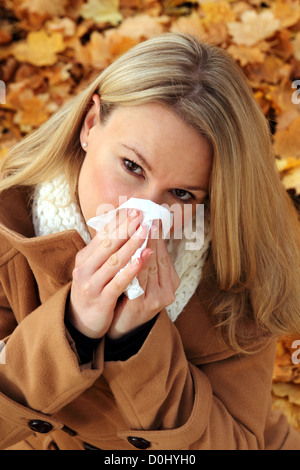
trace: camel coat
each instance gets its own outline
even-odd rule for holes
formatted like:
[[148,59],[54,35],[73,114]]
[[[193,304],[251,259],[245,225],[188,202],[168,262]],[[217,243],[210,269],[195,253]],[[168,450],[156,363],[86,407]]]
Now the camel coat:
[[86,244],[75,230],[34,238],[26,190],[19,188],[0,195],[0,336],[2,348],[0,355],[0,449],[51,449],[74,450],[99,448],[103,450],[127,450],[146,449],[150,450],[263,449],[300,449],[300,436],[287,423],[281,414],[271,410],[271,384],[276,340],[268,341],[263,351],[251,356],[242,356],[227,348],[218,338],[199,294],[195,294],[174,324],[165,311],[161,312],[139,352],[125,361],[104,361],[104,337],[96,348],[91,363],[81,365],[73,340],[64,324],[65,307],[70,289],[75,255]]

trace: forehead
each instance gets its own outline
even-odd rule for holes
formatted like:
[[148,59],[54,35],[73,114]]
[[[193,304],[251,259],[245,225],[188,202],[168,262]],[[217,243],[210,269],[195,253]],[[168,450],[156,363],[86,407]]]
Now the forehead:
[[193,173],[206,162],[211,162],[212,155],[211,146],[207,140],[197,132],[195,128],[187,124],[174,112],[160,104],[156,103],[150,103],[150,104],[126,107],[120,107],[115,110],[108,121],[105,125],[105,130],[108,135],[113,141],[115,145],[119,145],[124,144],[129,147],[133,147],[146,158],[149,163],[154,160],[157,165],[170,171],[175,169],[189,173]]

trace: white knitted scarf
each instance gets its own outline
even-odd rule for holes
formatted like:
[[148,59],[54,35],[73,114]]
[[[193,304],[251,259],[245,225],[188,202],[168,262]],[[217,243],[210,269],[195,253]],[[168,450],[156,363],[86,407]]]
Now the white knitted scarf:
[[[36,236],[46,235],[72,229],[76,229],[87,245],[92,240],[80,210],[75,202],[71,200],[70,193],[70,188],[63,175],[50,182],[37,185],[35,191],[33,203],[33,222]],[[180,279],[180,285],[176,293],[174,302],[166,308],[169,317],[174,322],[182,311],[194,293],[200,281],[203,267],[207,254],[211,238],[209,218],[208,210],[205,214],[204,243],[201,249],[193,250],[186,250],[186,238],[178,239],[171,238],[166,240],[167,246],[175,267],[177,273]]]

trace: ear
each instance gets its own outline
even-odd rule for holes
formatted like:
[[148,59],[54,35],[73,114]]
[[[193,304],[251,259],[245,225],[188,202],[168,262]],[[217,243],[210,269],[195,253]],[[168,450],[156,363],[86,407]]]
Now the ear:
[[99,120],[100,116],[100,99],[99,95],[95,93],[92,98],[93,104],[89,111],[87,113],[84,120],[81,130],[80,135],[80,139],[81,143],[86,142],[88,142],[89,135],[91,130],[94,126],[100,122]]

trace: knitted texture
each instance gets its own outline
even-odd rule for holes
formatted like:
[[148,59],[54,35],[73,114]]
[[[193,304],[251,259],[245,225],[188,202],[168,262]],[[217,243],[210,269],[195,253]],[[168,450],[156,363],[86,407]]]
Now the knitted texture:
[[[33,222],[36,236],[41,236],[72,229],[76,229],[87,245],[92,240],[80,210],[77,205],[71,198],[69,186],[63,175],[62,175],[49,182],[37,185],[35,191],[33,203]],[[165,309],[173,323],[187,304],[194,293],[198,285],[201,278],[202,269],[206,258],[211,238],[209,218],[209,214],[207,210],[205,213],[204,236],[204,243],[202,247],[194,250],[186,248],[186,243],[194,242],[189,237],[188,241],[183,234],[182,239],[177,239],[171,238],[166,240],[167,247],[180,280],[180,285],[175,294],[175,301]]]

